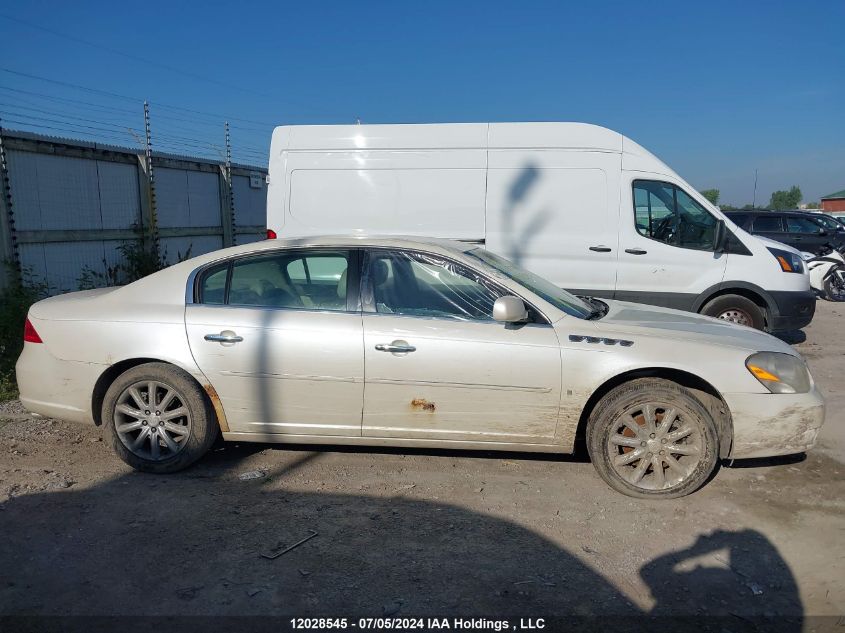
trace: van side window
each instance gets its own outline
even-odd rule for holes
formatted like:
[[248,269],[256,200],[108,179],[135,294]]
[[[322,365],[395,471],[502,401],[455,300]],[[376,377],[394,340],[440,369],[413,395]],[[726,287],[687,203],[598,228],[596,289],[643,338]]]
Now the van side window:
[[753,229],[756,232],[783,232],[782,220],[781,216],[775,215],[760,215],[754,218]]
[[633,186],[635,222],[637,230],[643,236],[678,247],[699,250],[714,250],[716,218],[682,189],[669,183],[655,181],[635,180]]

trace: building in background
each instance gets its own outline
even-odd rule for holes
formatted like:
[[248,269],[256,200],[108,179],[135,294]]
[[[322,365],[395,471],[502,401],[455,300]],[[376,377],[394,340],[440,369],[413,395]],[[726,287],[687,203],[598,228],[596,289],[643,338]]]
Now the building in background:
[[834,211],[839,212],[845,212],[845,190],[842,190],[822,197],[820,201],[821,209],[826,212],[830,212]]

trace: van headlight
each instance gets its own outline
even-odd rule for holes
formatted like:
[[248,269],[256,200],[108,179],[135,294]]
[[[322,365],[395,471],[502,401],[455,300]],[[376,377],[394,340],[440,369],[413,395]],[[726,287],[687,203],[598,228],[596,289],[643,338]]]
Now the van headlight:
[[798,254],[775,248],[767,247],[769,250],[777,260],[783,272],[804,274],[804,265],[802,259]]
[[749,357],[746,361],[746,367],[770,392],[778,394],[785,394],[806,393],[810,390],[812,382],[808,368],[802,359],[785,353],[765,352],[760,352]]

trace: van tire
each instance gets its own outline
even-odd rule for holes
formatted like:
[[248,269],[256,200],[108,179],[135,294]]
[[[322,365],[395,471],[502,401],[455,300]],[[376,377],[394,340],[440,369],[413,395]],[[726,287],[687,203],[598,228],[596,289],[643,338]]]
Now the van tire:
[[734,294],[725,294],[711,300],[702,307],[701,314],[751,327],[760,330],[765,330],[765,314],[761,307],[746,297]]
[[[586,431],[587,449],[596,471],[610,487],[628,496],[639,498],[662,499],[678,498],[695,492],[713,476],[719,464],[719,439],[716,423],[707,409],[690,390],[672,381],[656,378],[640,378],[624,383],[611,390],[597,404],[590,416]],[[667,427],[663,427],[665,416],[674,411]],[[646,410],[650,411],[653,426],[646,423]],[[654,470],[658,463],[662,473],[659,478]]]

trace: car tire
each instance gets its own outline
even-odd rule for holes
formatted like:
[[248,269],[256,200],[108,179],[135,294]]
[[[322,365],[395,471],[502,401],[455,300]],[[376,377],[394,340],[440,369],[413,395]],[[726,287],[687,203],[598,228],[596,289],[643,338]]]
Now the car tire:
[[751,300],[741,295],[729,294],[714,298],[702,307],[701,314],[751,327],[760,330],[765,329],[765,315],[763,309]]
[[[716,424],[707,409],[689,390],[678,384],[664,379],[642,378],[625,383],[611,390],[597,404],[590,416],[587,428],[587,447],[592,462],[599,475],[610,487],[626,495],[637,498],[668,499],[688,495],[703,486],[714,473],[718,465],[719,444]],[[672,416],[667,427],[663,426],[666,415]]]
[[[133,469],[155,473],[172,473],[188,467],[206,454],[219,434],[219,427],[213,410],[199,385],[188,373],[173,365],[158,362],[139,365],[124,372],[111,384],[104,397],[102,415],[105,437],[119,457]],[[149,395],[151,391],[154,395],[150,405]]]

